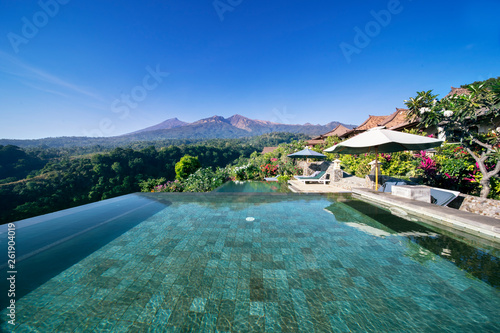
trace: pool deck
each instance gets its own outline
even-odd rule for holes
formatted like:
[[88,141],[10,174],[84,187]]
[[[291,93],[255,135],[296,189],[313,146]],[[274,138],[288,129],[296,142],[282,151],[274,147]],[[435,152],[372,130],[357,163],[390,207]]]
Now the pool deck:
[[301,193],[351,193],[351,190],[346,189],[341,187],[328,184],[304,184],[303,182],[296,180],[291,180],[287,183],[289,184],[289,188],[292,192]]
[[288,181],[289,187],[290,190],[297,193],[352,193],[352,188],[360,188],[365,187],[366,184],[365,179],[344,173],[344,178],[337,182],[331,182],[327,184],[311,183],[305,184],[301,181],[293,179]]

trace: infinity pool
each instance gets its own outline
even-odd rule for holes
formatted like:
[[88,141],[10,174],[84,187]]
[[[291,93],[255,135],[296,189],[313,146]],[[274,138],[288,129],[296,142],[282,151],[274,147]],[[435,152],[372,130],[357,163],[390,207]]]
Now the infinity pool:
[[[451,260],[434,253],[408,236],[410,232],[395,231],[390,225],[381,225],[374,214],[368,215],[358,210],[358,201],[347,196],[308,195],[274,193],[226,194],[143,193],[125,196],[15,223],[17,248],[16,305],[16,325],[7,324],[6,310],[1,314],[4,331],[77,332],[113,331],[222,332],[483,332],[500,331],[500,295],[491,278],[477,277],[459,267]],[[471,250],[490,255],[486,275],[499,272],[495,247],[485,246]],[[418,237],[441,238],[438,232],[418,230]],[[1,247],[6,248],[6,226],[1,226]],[[453,246],[447,251],[456,252],[461,250]],[[2,291],[9,287],[2,281]]]

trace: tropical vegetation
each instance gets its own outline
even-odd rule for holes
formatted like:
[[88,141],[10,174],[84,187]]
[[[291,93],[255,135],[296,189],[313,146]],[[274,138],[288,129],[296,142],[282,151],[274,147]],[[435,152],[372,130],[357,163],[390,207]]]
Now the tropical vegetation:
[[409,99],[406,103],[410,111],[409,116],[413,119],[420,118],[419,124],[422,128],[437,127],[446,137],[448,142],[456,142],[474,161],[477,169],[473,176],[474,181],[479,183],[481,189],[480,196],[487,198],[491,189],[492,178],[500,173],[500,127],[496,127],[500,122],[500,78],[498,78],[465,86],[469,93],[449,96],[440,100],[430,91],[418,92],[416,96]]
[[[281,143],[306,138],[303,134],[272,133],[258,137],[239,139],[217,139],[189,144],[145,146],[145,143],[138,142],[127,148],[113,148],[96,146],[88,147],[74,147],[52,148],[43,147],[23,149],[12,145],[0,146],[0,221],[4,223],[47,213],[143,190],[170,182],[175,182],[176,175],[175,166],[186,154],[197,158],[202,167],[183,181],[190,184],[187,189],[191,191],[202,191],[211,189],[202,179],[214,173],[216,178],[224,179],[217,170],[228,165],[241,165],[255,152],[262,151],[264,146],[275,146]],[[178,192],[186,188],[174,183],[171,187],[179,187]]]

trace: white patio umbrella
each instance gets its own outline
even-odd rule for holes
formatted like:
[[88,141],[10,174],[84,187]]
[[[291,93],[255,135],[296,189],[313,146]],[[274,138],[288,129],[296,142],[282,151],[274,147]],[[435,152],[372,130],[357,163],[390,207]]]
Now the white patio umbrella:
[[325,152],[329,152],[343,154],[358,154],[374,152],[376,156],[376,163],[375,167],[376,173],[376,190],[378,187],[378,153],[388,153],[409,150],[424,150],[442,145],[443,140],[440,140],[417,135],[389,130],[377,127],[357,135],[354,137],[324,150]]

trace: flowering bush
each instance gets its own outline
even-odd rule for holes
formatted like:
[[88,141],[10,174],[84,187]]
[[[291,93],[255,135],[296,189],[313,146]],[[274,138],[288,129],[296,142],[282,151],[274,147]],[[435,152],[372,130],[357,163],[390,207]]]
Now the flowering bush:
[[230,173],[234,176],[230,177],[234,180],[241,181],[254,179],[258,177],[259,175],[259,169],[255,166],[251,164],[249,164],[242,166],[238,167],[234,167],[232,173]]
[[153,188],[154,189],[157,186],[164,184],[166,182],[166,178],[162,178],[164,177],[157,179],[150,179],[140,182],[139,185],[141,188],[141,192],[154,192]]
[[458,190],[463,193],[476,194],[477,190],[478,190],[477,185],[472,185],[469,179],[474,172],[475,166],[474,160],[463,150],[463,147],[449,144],[445,144],[438,148],[438,153],[435,158],[437,165],[437,176],[433,185],[445,188]]
[[276,175],[279,167],[279,165],[275,165],[268,163],[269,164],[259,166],[262,172],[263,176],[264,177],[271,177]]
[[427,156],[425,151],[420,151],[420,153],[415,154],[415,157],[419,158],[420,162],[417,168],[423,170],[425,175],[425,176],[433,178],[435,177],[437,170],[436,162],[431,158]]
[[385,161],[389,163],[390,161],[391,163],[392,156],[390,154],[386,154],[382,153],[380,156],[384,159],[385,159]]
[[153,190],[150,192],[183,192],[183,184],[178,180],[174,180],[176,181],[169,181],[164,184],[155,186]]

